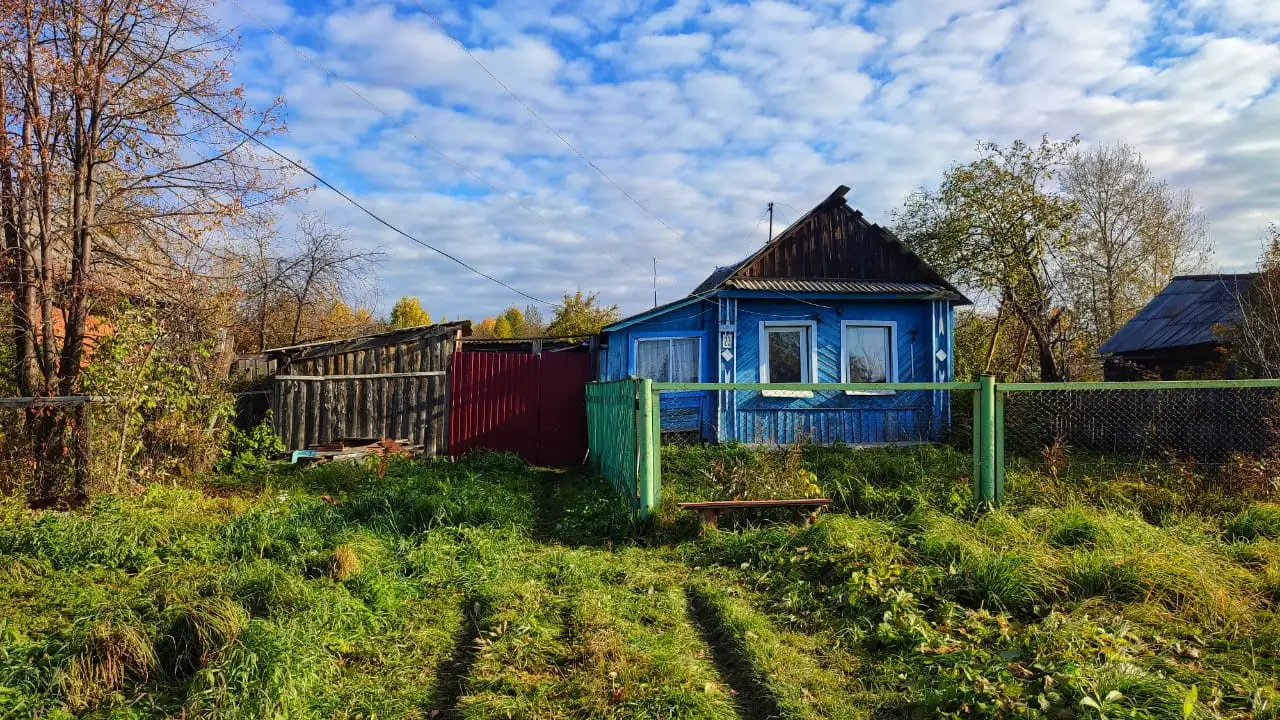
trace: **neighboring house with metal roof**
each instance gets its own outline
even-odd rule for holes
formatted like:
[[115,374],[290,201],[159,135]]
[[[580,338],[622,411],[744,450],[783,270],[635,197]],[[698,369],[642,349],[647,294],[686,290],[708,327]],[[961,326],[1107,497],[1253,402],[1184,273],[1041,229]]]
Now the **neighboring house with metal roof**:
[[[849,188],[843,186],[752,255],[730,266],[717,268],[688,296],[604,327],[605,348],[600,363],[601,380],[641,377],[667,382],[812,383],[945,382],[953,377],[953,308],[970,302],[952,285],[886,229],[868,221],[844,200]],[[705,440],[776,444],[807,438],[816,442],[862,444],[918,442],[938,439],[949,414],[947,393],[930,391],[854,393],[767,391],[666,392],[660,397],[663,431],[696,432]]]
[[1173,379],[1190,374],[1200,377],[1222,377],[1233,373],[1225,355],[1231,344],[1225,331],[1241,318],[1241,300],[1249,292],[1256,275],[1251,274],[1214,274],[1177,276],[1127,323],[1100,347],[1104,362],[1104,379],[1114,381],[1133,380],[1154,377]]

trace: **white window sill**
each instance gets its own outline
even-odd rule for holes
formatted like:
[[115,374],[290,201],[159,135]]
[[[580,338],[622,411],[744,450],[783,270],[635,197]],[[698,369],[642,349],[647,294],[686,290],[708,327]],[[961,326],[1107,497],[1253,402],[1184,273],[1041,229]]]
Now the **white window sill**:
[[764,390],[760,392],[763,397],[776,398],[813,398],[813,392],[806,390]]
[[849,396],[889,396],[896,395],[896,390],[869,391],[847,390],[843,392]]

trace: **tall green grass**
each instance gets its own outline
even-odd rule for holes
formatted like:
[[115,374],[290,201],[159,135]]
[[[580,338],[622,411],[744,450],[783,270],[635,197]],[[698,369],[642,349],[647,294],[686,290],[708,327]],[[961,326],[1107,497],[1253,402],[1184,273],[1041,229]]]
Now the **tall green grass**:
[[[1280,668],[1280,548],[1274,504],[1225,490],[1210,498],[1184,498],[1186,468],[1153,466],[1108,485],[1082,457],[1056,479],[1030,468],[1005,509],[981,513],[970,503],[967,454],[939,447],[876,451],[808,447],[801,459],[837,505],[808,528],[780,516],[743,516],[740,532],[711,532],[695,540],[691,518],[673,513],[678,532],[636,537],[625,509],[605,482],[584,475],[533,470],[511,456],[478,456],[459,462],[393,462],[382,468],[335,464],[304,472],[272,472],[246,485],[219,483],[216,496],[159,487],[137,496],[105,497],[82,511],[29,513],[18,504],[0,501],[0,717],[431,718],[433,713],[467,717],[734,718],[734,687],[754,688],[787,717],[1183,717],[1274,717]],[[671,489],[698,493],[698,463],[716,454],[753,452],[743,447],[665,451]],[[748,682],[726,675],[725,657],[745,671]]]

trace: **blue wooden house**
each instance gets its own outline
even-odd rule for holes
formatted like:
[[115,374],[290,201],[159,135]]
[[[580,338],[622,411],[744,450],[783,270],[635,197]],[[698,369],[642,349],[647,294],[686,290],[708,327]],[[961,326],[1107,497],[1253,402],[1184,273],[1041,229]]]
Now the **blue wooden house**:
[[[813,383],[948,382],[952,377],[953,308],[970,302],[952,285],[884,228],[869,222],[844,200],[849,188],[843,186],[759,250],[735,265],[717,268],[689,296],[613,323],[602,330],[606,347],[599,367],[602,381],[641,376],[664,382]],[[937,441],[949,418],[949,395],[941,391],[897,391],[887,388],[882,391],[692,391],[661,394],[662,432],[696,433],[707,441],[782,444],[804,439],[822,443],[875,444]]]

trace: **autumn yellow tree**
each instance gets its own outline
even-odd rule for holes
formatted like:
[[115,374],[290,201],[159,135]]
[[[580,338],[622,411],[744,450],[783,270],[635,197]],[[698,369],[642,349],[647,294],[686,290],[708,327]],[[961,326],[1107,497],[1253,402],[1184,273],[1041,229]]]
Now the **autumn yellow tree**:
[[495,317],[486,317],[473,326],[473,337],[484,338],[495,337],[494,333],[496,322]]
[[395,329],[422,326],[431,324],[431,318],[428,312],[421,307],[420,300],[417,296],[405,296],[396,301],[392,309],[389,320],[390,327]]

